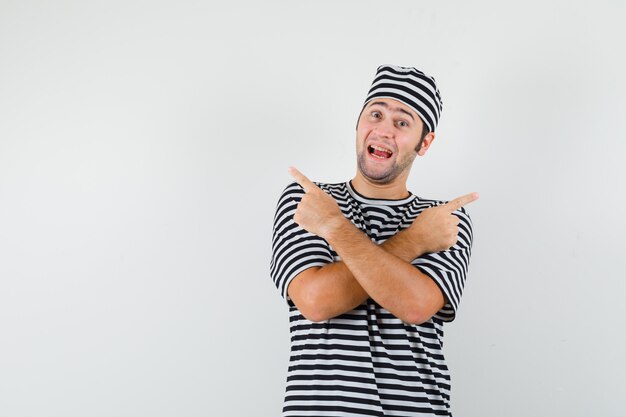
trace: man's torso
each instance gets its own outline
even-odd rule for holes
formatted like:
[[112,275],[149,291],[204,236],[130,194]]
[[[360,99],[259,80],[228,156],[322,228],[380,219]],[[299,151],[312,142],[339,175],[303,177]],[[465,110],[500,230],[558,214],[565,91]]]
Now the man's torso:
[[[371,299],[351,311],[324,322],[314,323],[306,319],[289,299],[291,351],[283,416],[302,416],[395,415],[400,416],[449,415],[450,376],[442,353],[443,322],[453,319],[463,288],[471,244],[471,222],[465,212],[457,213],[461,219],[459,242],[450,251],[424,255],[412,263],[436,281],[450,302],[430,320],[420,325],[406,324]],[[323,239],[298,229],[291,218],[303,191],[293,183],[287,187],[280,200],[275,221],[271,270],[274,281],[285,297],[288,284],[303,268],[341,260],[336,253]],[[422,211],[442,202],[421,199],[413,195],[403,200],[373,200],[360,195],[348,183],[334,184],[317,184],[335,198],[345,216],[357,227],[367,234],[374,243],[380,244],[411,224]]]

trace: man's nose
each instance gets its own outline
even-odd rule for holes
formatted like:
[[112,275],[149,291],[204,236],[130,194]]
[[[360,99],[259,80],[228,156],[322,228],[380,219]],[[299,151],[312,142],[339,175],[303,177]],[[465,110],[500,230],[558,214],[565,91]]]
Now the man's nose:
[[376,127],[376,131],[379,136],[386,137],[393,137],[394,131],[394,126],[392,121],[388,121],[387,120],[380,122]]

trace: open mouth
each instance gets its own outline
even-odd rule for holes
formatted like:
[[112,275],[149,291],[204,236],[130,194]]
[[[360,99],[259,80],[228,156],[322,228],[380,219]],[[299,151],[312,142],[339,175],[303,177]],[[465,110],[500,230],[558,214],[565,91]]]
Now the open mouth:
[[378,146],[374,146],[370,145],[369,147],[368,145],[368,151],[370,155],[379,159],[386,159],[391,157],[393,153],[392,151],[382,147]]

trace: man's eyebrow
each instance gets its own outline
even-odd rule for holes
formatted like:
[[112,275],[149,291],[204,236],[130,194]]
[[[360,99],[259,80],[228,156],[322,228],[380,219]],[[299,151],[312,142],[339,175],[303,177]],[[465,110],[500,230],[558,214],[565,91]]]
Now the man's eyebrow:
[[[409,112],[401,108],[393,108],[392,111],[398,111],[406,114],[414,121],[415,121],[414,116]],[[370,103],[370,106],[376,105],[380,105],[386,108],[389,108],[388,104],[385,102],[378,101]]]

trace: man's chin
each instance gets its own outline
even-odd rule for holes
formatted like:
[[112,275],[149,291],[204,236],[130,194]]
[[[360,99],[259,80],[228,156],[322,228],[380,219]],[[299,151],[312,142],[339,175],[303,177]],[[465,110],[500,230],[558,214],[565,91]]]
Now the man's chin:
[[402,170],[395,164],[395,161],[388,161],[391,163],[385,167],[381,166],[381,164],[368,163],[367,156],[362,155],[358,158],[357,165],[362,176],[370,182],[380,185],[388,184],[395,180],[400,174]]
[[387,171],[378,171],[372,170],[359,166],[359,170],[362,176],[369,181],[376,184],[384,185],[389,183],[393,181],[398,175],[393,171],[385,170]]

